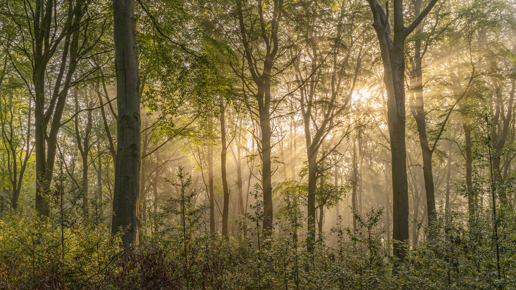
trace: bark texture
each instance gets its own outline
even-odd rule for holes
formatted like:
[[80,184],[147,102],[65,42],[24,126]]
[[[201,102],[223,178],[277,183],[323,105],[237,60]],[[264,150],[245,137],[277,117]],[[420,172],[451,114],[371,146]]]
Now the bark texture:
[[135,244],[138,236],[137,204],[139,195],[140,163],[140,95],[139,91],[140,83],[138,65],[134,9],[134,0],[113,0],[114,26],[115,60],[117,86],[118,124],[116,169],[113,202],[113,211],[112,234],[117,234],[121,229],[123,233],[122,238],[123,246],[127,248]]

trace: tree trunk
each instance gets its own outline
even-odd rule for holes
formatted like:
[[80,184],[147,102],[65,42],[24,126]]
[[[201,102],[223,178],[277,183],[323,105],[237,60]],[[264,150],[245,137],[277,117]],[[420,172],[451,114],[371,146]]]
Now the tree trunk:
[[471,129],[470,125],[466,121],[463,115],[463,128],[465,135],[465,144],[466,166],[466,185],[468,196],[468,210],[470,215],[474,215],[475,211],[475,198],[472,190],[473,186],[472,181],[472,173],[473,163],[472,150]]
[[385,186],[386,206],[386,216],[387,236],[387,240],[390,240],[391,236],[391,210],[389,189],[390,188],[389,184],[389,180],[387,170],[387,161],[385,164],[384,178]]
[[[46,128],[44,114],[45,82],[44,73],[45,75],[46,66],[36,67],[34,75],[35,99],[36,106],[35,119],[35,141],[36,163],[35,165],[36,169],[36,191],[35,208],[39,215],[44,217],[48,217],[50,213],[49,205],[45,194],[47,191],[48,185],[45,184],[44,175],[46,167],[46,155],[45,136]],[[40,63],[37,57],[36,59],[36,63]]]
[[220,114],[221,136],[221,170],[223,190],[223,205],[222,228],[222,235],[227,238],[228,234],[229,205],[229,190],[227,180],[226,172],[227,168],[226,169],[227,147],[226,141],[225,118],[225,109],[222,103],[222,111]]
[[[152,186],[153,188],[154,202],[153,207],[154,215],[154,219],[158,218],[157,217],[158,211],[158,201],[159,199],[157,187],[158,182],[158,178],[156,177],[153,182]],[[154,231],[157,232],[158,232],[158,225],[156,220],[153,221],[155,226]],[[158,172],[155,174],[159,174],[159,170]]]
[[[429,226],[432,227],[436,220],[435,193],[433,177],[432,160],[433,152],[428,141],[426,125],[426,117],[424,109],[422,70],[421,38],[415,41],[415,50],[410,81],[410,84],[414,92],[415,98],[415,104],[412,105],[412,109],[411,111],[416,121],[423,160],[423,171],[427,204],[427,211],[429,223]],[[417,0],[416,3],[416,15],[419,15],[421,6],[421,0]],[[422,23],[417,29],[415,35],[420,34],[423,29]]]
[[412,247],[416,247],[418,243],[418,234],[417,227],[418,229],[419,209],[419,203],[421,199],[421,195],[422,195],[417,188],[417,184],[414,183],[414,187],[413,204],[414,219],[412,231]]
[[362,141],[359,135],[358,142],[359,159],[358,170],[358,204],[357,202],[358,211],[359,215],[362,215],[363,205],[363,158]]
[[214,185],[213,181],[214,177],[213,178],[214,173],[213,162],[213,146],[210,140],[210,144],[208,144],[207,154],[208,170],[209,195],[210,211],[210,232],[213,237],[214,237],[216,232],[215,223],[215,214],[214,191]]
[[97,175],[98,196],[98,200],[99,214],[102,218],[103,214],[103,209],[102,205],[103,201],[102,182],[102,155],[100,149],[100,141],[101,140],[97,141],[98,161],[99,165]]
[[324,205],[320,205],[319,208],[319,213],[318,236],[321,241],[322,239],[323,228],[324,216]]
[[353,139],[353,154],[352,158],[353,176],[352,198],[352,208],[353,212],[352,213],[353,225],[353,229],[357,231],[357,221],[355,215],[356,210],[357,212],[357,189],[358,175],[356,151],[356,141],[357,140]]
[[242,168],[241,153],[241,133],[240,129],[242,126],[242,118],[240,118],[240,123],[238,131],[238,137],[236,140],[236,148],[237,148],[236,152],[236,156],[235,160],[237,168],[237,179],[238,195],[238,199],[239,219],[242,227],[243,225],[245,216],[245,212],[243,194]]
[[141,162],[139,187],[138,211],[137,215],[139,220],[140,224],[145,224],[146,212],[146,185],[148,176],[146,176],[146,171],[148,163],[146,154],[147,155],[149,143],[151,138],[151,134],[150,130],[145,131],[148,125],[148,118],[144,117],[142,125],[144,129],[143,138],[142,143],[141,156],[145,156],[139,161]]
[[[88,177],[89,171],[89,164],[88,160],[90,147],[90,138],[92,127],[92,110],[94,103],[90,99],[86,90],[84,93],[84,99],[87,104],[87,119],[86,128],[84,132],[84,136],[81,136],[79,128],[79,119],[77,114],[75,120],[75,124],[76,138],[79,151],[81,156],[82,164],[82,189],[83,211],[85,216],[88,216],[89,212],[89,201],[88,197],[89,193],[89,181]],[[76,112],[79,112],[78,90],[74,88],[74,93],[76,105]]]
[[[339,187],[339,183],[338,174],[339,172],[337,164],[335,164],[334,167],[334,185],[337,189]],[[340,210],[339,205],[341,200],[339,199],[336,203],[336,220],[338,223],[339,219]]]
[[[272,181],[271,158],[271,137],[270,114],[269,110],[270,102],[268,99],[264,105],[259,104],[261,134],[262,164],[262,185],[264,204],[264,211],[263,230],[270,232],[272,228],[273,216],[272,191]],[[267,90],[270,98],[270,85],[268,80],[266,90]]]
[[406,256],[406,250],[402,243],[408,242],[409,236],[409,224],[408,220],[409,216],[408,191],[406,163],[405,126],[405,102],[404,79],[404,70],[405,66],[404,57],[404,43],[399,41],[394,43],[389,55],[384,56],[385,81],[387,90],[388,118],[388,122],[391,150],[392,177],[393,191],[393,253],[402,263]]
[[[139,187],[140,185],[139,191],[138,208],[138,212],[137,214],[140,224],[145,224],[145,207],[146,191],[145,193],[146,179],[147,179],[146,174],[147,165],[146,158],[142,158],[141,161],[140,176]],[[145,148],[143,151],[142,149],[142,156],[144,156],[146,152]]]
[[[108,142],[108,148],[111,154],[113,161],[113,165],[114,163],[116,167],[116,152],[115,147],[110,128],[108,122],[105,110],[104,105],[100,91],[100,90],[97,86],[96,90],[97,94],[100,104],[101,113],[102,119]],[[107,90],[104,85],[104,91],[106,95],[106,99],[107,97]]]
[[451,159],[452,153],[452,142],[450,141],[448,153],[447,167],[446,186],[445,207],[445,218],[446,222],[449,222],[450,212],[451,214],[450,201],[450,185],[451,169],[451,165],[452,157]]
[[310,150],[311,147],[308,147],[308,186],[307,209],[307,223],[308,229],[307,244],[309,252],[313,249],[313,244],[315,241],[315,233],[316,201],[316,193],[317,171],[317,149],[313,150]]
[[140,83],[138,68],[134,6],[134,0],[113,0],[114,29],[115,59],[117,86],[118,123],[117,154],[113,203],[113,210],[114,214],[112,226],[112,234],[117,234],[123,229],[122,241],[125,249],[136,243],[138,235],[137,204],[139,193],[140,151],[140,95],[139,91]]
[[[296,144],[295,133],[297,129],[295,121],[294,114],[291,115],[290,126],[290,141],[289,139],[290,145],[290,152],[291,156],[290,157],[290,161],[291,179],[294,180],[296,179],[295,163],[296,159]],[[291,102],[290,110],[294,112],[293,105],[293,99]]]

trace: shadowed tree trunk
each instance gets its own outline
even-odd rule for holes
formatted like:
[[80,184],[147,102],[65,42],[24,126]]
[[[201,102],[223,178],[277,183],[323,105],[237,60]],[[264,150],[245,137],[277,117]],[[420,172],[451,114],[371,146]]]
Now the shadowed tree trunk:
[[465,144],[466,166],[466,184],[468,195],[468,210],[470,215],[474,215],[475,211],[475,206],[474,197],[472,191],[473,186],[472,181],[472,173],[473,163],[472,150],[471,131],[471,127],[464,118],[463,123],[463,128],[465,135]]
[[452,157],[451,159],[452,153],[452,142],[450,141],[448,152],[447,166],[446,185],[445,206],[445,216],[446,222],[448,222],[451,211],[450,202],[450,191],[451,165]]
[[103,209],[102,205],[103,201],[102,180],[102,154],[100,148],[100,140],[97,141],[98,162],[97,180],[98,192],[98,196],[97,198],[99,210],[99,214],[102,218],[103,214]]
[[229,207],[229,191],[226,173],[227,169],[226,167],[227,151],[225,123],[225,111],[224,104],[222,104],[222,111],[220,114],[221,138],[221,170],[223,190],[223,203],[222,226],[222,235],[227,238],[228,232]]
[[243,225],[245,216],[244,200],[243,195],[243,187],[242,172],[241,145],[242,139],[241,141],[242,136],[241,132],[242,124],[242,118],[239,118],[238,122],[239,122],[238,126],[235,133],[236,147],[236,155],[235,150],[231,150],[236,164],[237,170],[237,177],[238,199],[237,203],[238,208],[239,218],[239,227]]
[[[82,189],[83,211],[85,216],[87,216],[89,212],[89,203],[88,199],[89,189],[89,182],[88,178],[89,170],[89,164],[88,160],[90,149],[90,141],[92,126],[92,111],[94,104],[93,99],[89,97],[88,92],[84,90],[84,99],[87,105],[87,118],[86,127],[84,131],[84,135],[82,137],[79,128],[79,121],[78,114],[76,114],[75,119],[75,131],[77,144],[79,152],[81,156],[82,166]],[[79,106],[78,91],[77,89],[74,89],[74,93],[76,108],[76,112],[79,112],[80,108]]]
[[118,119],[117,152],[113,206],[112,234],[117,234],[122,231],[122,241],[125,248],[132,246],[136,243],[138,236],[137,205],[139,196],[140,162],[140,95],[139,91],[140,85],[136,39],[134,7],[134,0],[113,0],[114,29],[115,59],[117,90]]
[[214,237],[216,232],[215,223],[215,214],[214,191],[214,185],[213,181],[214,177],[213,156],[213,146],[210,139],[210,143],[208,145],[207,151],[208,173],[209,200],[210,206],[210,232],[213,237]]
[[[422,153],[423,163],[423,173],[425,185],[426,198],[427,204],[429,225],[433,226],[436,220],[435,191],[433,177],[432,159],[433,151],[430,147],[427,134],[426,121],[426,115],[424,109],[422,70],[422,60],[424,52],[422,52],[422,39],[415,39],[414,57],[412,60],[412,68],[410,80],[410,85],[413,91],[415,97],[415,101],[411,100],[411,111],[416,121],[419,139]],[[421,0],[414,1],[416,15],[420,15],[421,5]],[[415,36],[423,32],[423,23],[416,28]]]

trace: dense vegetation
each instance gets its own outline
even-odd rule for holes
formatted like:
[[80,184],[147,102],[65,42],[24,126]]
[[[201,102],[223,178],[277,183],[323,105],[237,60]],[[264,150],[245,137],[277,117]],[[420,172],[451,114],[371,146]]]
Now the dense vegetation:
[[336,0],[310,1],[256,0],[183,1],[175,0],[0,0],[0,289],[508,289],[516,289],[516,113],[516,3],[511,0],[396,0],[379,3],[375,0]]

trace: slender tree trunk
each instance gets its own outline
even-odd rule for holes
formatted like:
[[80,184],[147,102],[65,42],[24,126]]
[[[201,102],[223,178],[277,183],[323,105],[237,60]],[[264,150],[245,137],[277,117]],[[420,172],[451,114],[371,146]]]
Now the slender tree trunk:
[[85,215],[88,215],[89,211],[89,202],[88,198],[89,192],[89,185],[88,176],[89,172],[88,159],[88,154],[86,153],[82,158],[83,169],[82,173],[83,193],[82,191],[83,201],[83,208]]
[[[353,154],[352,158],[353,174],[353,178],[352,199],[352,205],[353,211],[358,211],[357,210],[357,191],[358,173],[357,164],[356,141],[357,140],[353,139]],[[354,212],[352,213],[353,223],[353,229],[357,231],[357,221],[355,217],[355,213]]]
[[387,236],[387,240],[390,240],[391,236],[391,209],[389,188],[390,188],[389,184],[389,180],[387,170],[387,163],[385,163],[384,179],[385,185],[386,206],[386,216]]
[[229,190],[228,186],[226,169],[227,149],[226,139],[225,120],[225,113],[224,104],[222,104],[222,111],[220,114],[221,136],[221,170],[223,190],[223,205],[222,228],[222,235],[227,238],[228,234],[229,205]]
[[[157,187],[158,183],[158,178],[156,177],[153,182],[152,186],[153,188],[154,202],[153,207],[154,215],[154,219],[158,218],[157,217],[158,211],[158,201],[159,199]],[[153,220],[155,226],[154,231],[157,232],[158,230],[158,226],[157,221]],[[159,172],[155,173],[158,174],[159,174]]]
[[102,155],[100,149],[100,139],[97,143],[98,159],[98,160],[99,165],[97,175],[98,195],[98,201],[99,213],[102,218],[103,215],[103,205],[102,207],[103,200],[102,181]]
[[412,231],[412,247],[416,247],[418,243],[418,234],[417,227],[418,229],[419,209],[419,203],[421,199],[421,195],[422,195],[417,188],[418,188],[416,184],[414,184],[413,206],[414,218],[414,219]]
[[238,131],[238,138],[235,140],[237,141],[236,146],[236,156],[235,160],[237,168],[237,178],[238,196],[238,200],[239,218],[241,225],[243,225],[245,212],[243,194],[242,168],[241,153],[241,133],[240,129],[242,126],[242,118],[239,119],[240,123]]
[[215,213],[214,190],[214,185],[213,181],[214,177],[213,156],[213,146],[211,142],[208,145],[207,153],[208,171],[209,194],[210,212],[210,232],[213,237],[214,237],[216,232],[215,223]]
[[[423,88],[422,73],[422,65],[421,40],[419,39],[415,41],[415,51],[410,82],[414,92],[415,98],[415,102],[412,106],[412,114],[416,121],[423,159],[423,172],[425,184],[425,188],[427,203],[429,226],[433,226],[437,218],[436,216],[435,195],[433,176],[432,161],[433,152],[430,147],[427,135],[426,122],[426,116],[424,110]],[[416,3],[416,15],[419,15],[421,6],[421,0],[417,0]],[[416,30],[416,35],[422,33],[423,27],[421,24]]]
[[[100,104],[101,114],[103,122],[105,132],[107,137],[108,143],[108,148],[111,154],[113,161],[113,165],[114,163],[116,167],[116,151],[115,147],[110,128],[108,122],[105,110],[104,105],[100,91],[100,90],[97,86],[96,90],[97,94]],[[104,86],[104,90],[107,98],[107,90]]]
[[138,239],[137,205],[139,194],[140,150],[140,95],[139,91],[140,83],[138,68],[134,6],[134,0],[113,0],[114,29],[115,59],[117,86],[118,124],[117,154],[113,203],[113,212],[112,233],[117,234],[123,229],[122,241],[125,248],[134,245]]
[[450,183],[451,171],[452,151],[452,143],[450,140],[449,145],[448,155],[447,166],[446,187],[445,208],[445,216],[446,222],[449,222],[450,212],[451,214],[450,199]]
[[466,184],[468,207],[468,211],[471,216],[475,214],[475,197],[471,187],[473,187],[472,180],[473,159],[472,152],[472,142],[471,135],[472,129],[470,125],[467,120],[467,117],[465,112],[467,108],[462,101],[459,105],[459,108],[461,112],[462,120],[462,125],[465,137],[465,144],[464,148],[465,154],[465,160],[466,174],[465,178],[466,180]]
[[[141,156],[146,156],[140,159],[141,166],[140,171],[139,191],[138,208],[138,212],[137,214],[140,224],[145,224],[146,212],[146,192],[145,190],[148,177],[146,171],[148,163],[147,160],[147,156],[148,148],[150,140],[150,131],[147,130],[143,135],[141,154]],[[148,118],[144,117],[142,125],[143,128],[146,129],[148,125]]]
[[[289,139],[290,145],[290,155],[291,153],[290,159],[291,179],[294,180],[296,179],[295,165],[296,157],[296,146],[295,133],[297,128],[296,127],[295,121],[294,114],[292,114],[290,120],[290,141]],[[292,99],[290,108],[292,112],[293,110],[293,101]]]
[[358,181],[358,205],[357,203],[358,208],[358,212],[361,216],[362,215],[363,205],[363,158],[362,141],[360,137],[359,136],[358,143],[359,158]]
[[324,205],[320,205],[319,208],[319,216],[318,233],[318,238],[322,240],[323,227],[324,221]]
[[[334,185],[337,189],[339,186],[339,181],[338,176],[339,178],[339,172],[337,164],[335,164],[334,169]],[[339,221],[340,207],[339,208],[340,202],[341,200],[339,199],[336,203],[336,219],[337,223]]]
[[[88,111],[87,114],[87,118],[86,127],[84,131],[84,135],[82,137],[79,128],[79,119],[77,114],[75,117],[75,126],[76,140],[79,152],[81,156],[82,166],[82,178],[81,183],[82,187],[81,190],[83,205],[83,212],[85,217],[87,217],[89,213],[89,201],[88,197],[89,193],[89,181],[88,177],[89,173],[89,164],[88,160],[90,147],[90,138],[92,127],[92,110],[94,103],[90,99],[87,91],[84,91],[84,101],[86,102]],[[76,112],[80,112],[79,100],[78,95],[78,91],[75,87],[73,91],[76,107]]]
[[[244,214],[246,214],[249,206],[249,196],[250,192],[251,182],[253,175],[253,170],[254,162],[251,162],[251,164],[249,167],[249,172],[247,180],[246,200],[245,203]],[[252,137],[251,154],[253,154],[255,146],[255,139],[253,138]],[[248,226],[244,225],[244,238],[247,238],[247,227]]]
[[311,251],[313,250],[313,244],[315,241],[315,227],[316,225],[315,221],[316,215],[316,193],[317,171],[317,149],[310,151],[311,147],[308,147],[308,187],[307,210],[307,221],[308,231],[307,242],[308,250]]
[[[141,162],[140,175],[140,182],[138,206],[138,214],[137,214],[140,224],[145,224],[145,204],[146,194],[145,189],[147,177],[146,176],[146,170],[147,165],[146,158],[142,158]],[[142,150],[142,153],[143,157],[146,153],[146,149]]]

